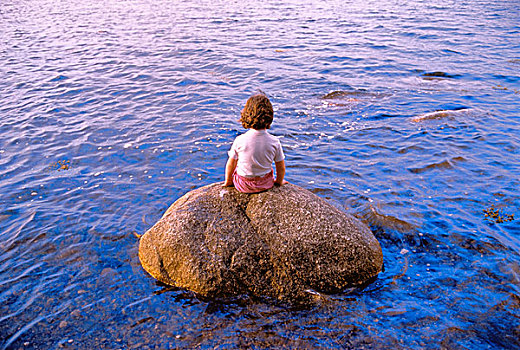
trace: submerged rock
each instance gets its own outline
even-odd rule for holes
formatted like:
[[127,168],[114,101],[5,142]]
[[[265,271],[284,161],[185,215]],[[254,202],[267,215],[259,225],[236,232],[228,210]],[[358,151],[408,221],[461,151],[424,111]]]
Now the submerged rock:
[[450,74],[444,72],[438,71],[434,71],[436,72],[427,72],[422,74],[422,76],[425,78],[423,79],[441,78],[439,79],[446,78],[456,78],[460,77],[460,75],[456,75]]
[[230,187],[222,187],[222,183],[216,183],[189,192],[175,202],[157,223],[140,238],[139,257],[144,269],[161,282],[190,290],[207,297],[228,297],[246,293],[251,295],[277,298],[283,300],[305,299],[309,290],[324,293],[340,292],[348,287],[364,284],[381,272],[383,260],[380,244],[367,226],[310,192],[296,185],[290,184],[257,194],[243,194]]
[[322,105],[340,107],[347,107],[352,108],[360,103],[366,103],[374,100],[375,99],[381,99],[388,96],[388,94],[381,93],[377,92],[372,92],[365,90],[355,90],[345,91],[341,90],[337,91],[333,91],[319,97],[320,98]]
[[466,108],[461,109],[453,110],[441,110],[427,113],[416,116],[411,118],[410,120],[415,123],[424,121],[429,120],[441,119],[446,118],[454,118],[460,116],[469,115],[473,110]]
[[324,100],[330,99],[353,98],[373,98],[384,97],[385,95],[381,93],[366,91],[368,90],[364,90],[360,89],[362,90],[353,90],[347,91],[339,90],[330,92],[322,96],[321,99],[326,99]]

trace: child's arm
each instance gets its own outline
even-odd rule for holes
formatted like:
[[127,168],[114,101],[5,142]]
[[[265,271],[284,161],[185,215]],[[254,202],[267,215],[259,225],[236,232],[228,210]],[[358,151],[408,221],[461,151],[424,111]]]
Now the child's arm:
[[282,161],[276,162],[275,161],[276,173],[275,185],[281,186],[289,182],[285,181],[284,182],[285,170],[285,164],[284,160],[280,160]]
[[233,186],[233,174],[237,165],[237,159],[235,159],[231,157],[229,157],[227,163],[226,162],[225,175],[225,181],[223,186]]

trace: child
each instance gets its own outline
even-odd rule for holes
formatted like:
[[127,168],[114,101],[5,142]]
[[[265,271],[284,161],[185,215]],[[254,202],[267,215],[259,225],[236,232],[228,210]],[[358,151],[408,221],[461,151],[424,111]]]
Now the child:
[[[285,171],[284,154],[279,140],[267,132],[273,120],[273,108],[268,98],[262,94],[257,94],[248,99],[244,108],[241,113],[240,121],[243,127],[250,130],[236,138],[228,154],[229,158],[226,165],[224,186],[234,186],[239,191],[245,193],[255,193],[271,189],[275,184],[281,186],[286,183],[284,179]],[[274,178],[272,166],[274,160],[276,171],[276,179]]]

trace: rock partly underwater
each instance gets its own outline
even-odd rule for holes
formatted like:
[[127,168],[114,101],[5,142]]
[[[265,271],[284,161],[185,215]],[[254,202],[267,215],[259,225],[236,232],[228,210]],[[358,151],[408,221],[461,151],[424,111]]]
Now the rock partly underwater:
[[433,120],[449,118],[454,118],[462,116],[468,116],[475,112],[471,109],[463,108],[464,109],[450,110],[442,110],[426,113],[412,117],[410,120],[415,123],[421,122],[429,120]]
[[383,258],[380,244],[367,226],[314,194],[292,183],[257,194],[243,194],[231,187],[222,187],[222,183],[215,183],[189,192],[175,202],[157,223],[140,238],[139,257],[144,269],[160,282],[190,290],[204,297],[229,297],[245,294],[291,301],[307,299],[309,291],[321,293],[338,293],[349,287],[365,284],[376,276],[382,270]]

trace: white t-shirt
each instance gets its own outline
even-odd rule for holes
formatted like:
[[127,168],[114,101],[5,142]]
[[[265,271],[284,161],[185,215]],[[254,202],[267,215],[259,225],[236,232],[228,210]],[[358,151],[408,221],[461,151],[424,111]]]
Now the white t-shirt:
[[265,175],[271,171],[273,162],[283,161],[285,157],[280,142],[278,138],[268,133],[267,130],[260,130],[250,129],[244,134],[237,136],[228,154],[230,158],[238,159],[236,170],[238,175],[248,177],[255,177]]

